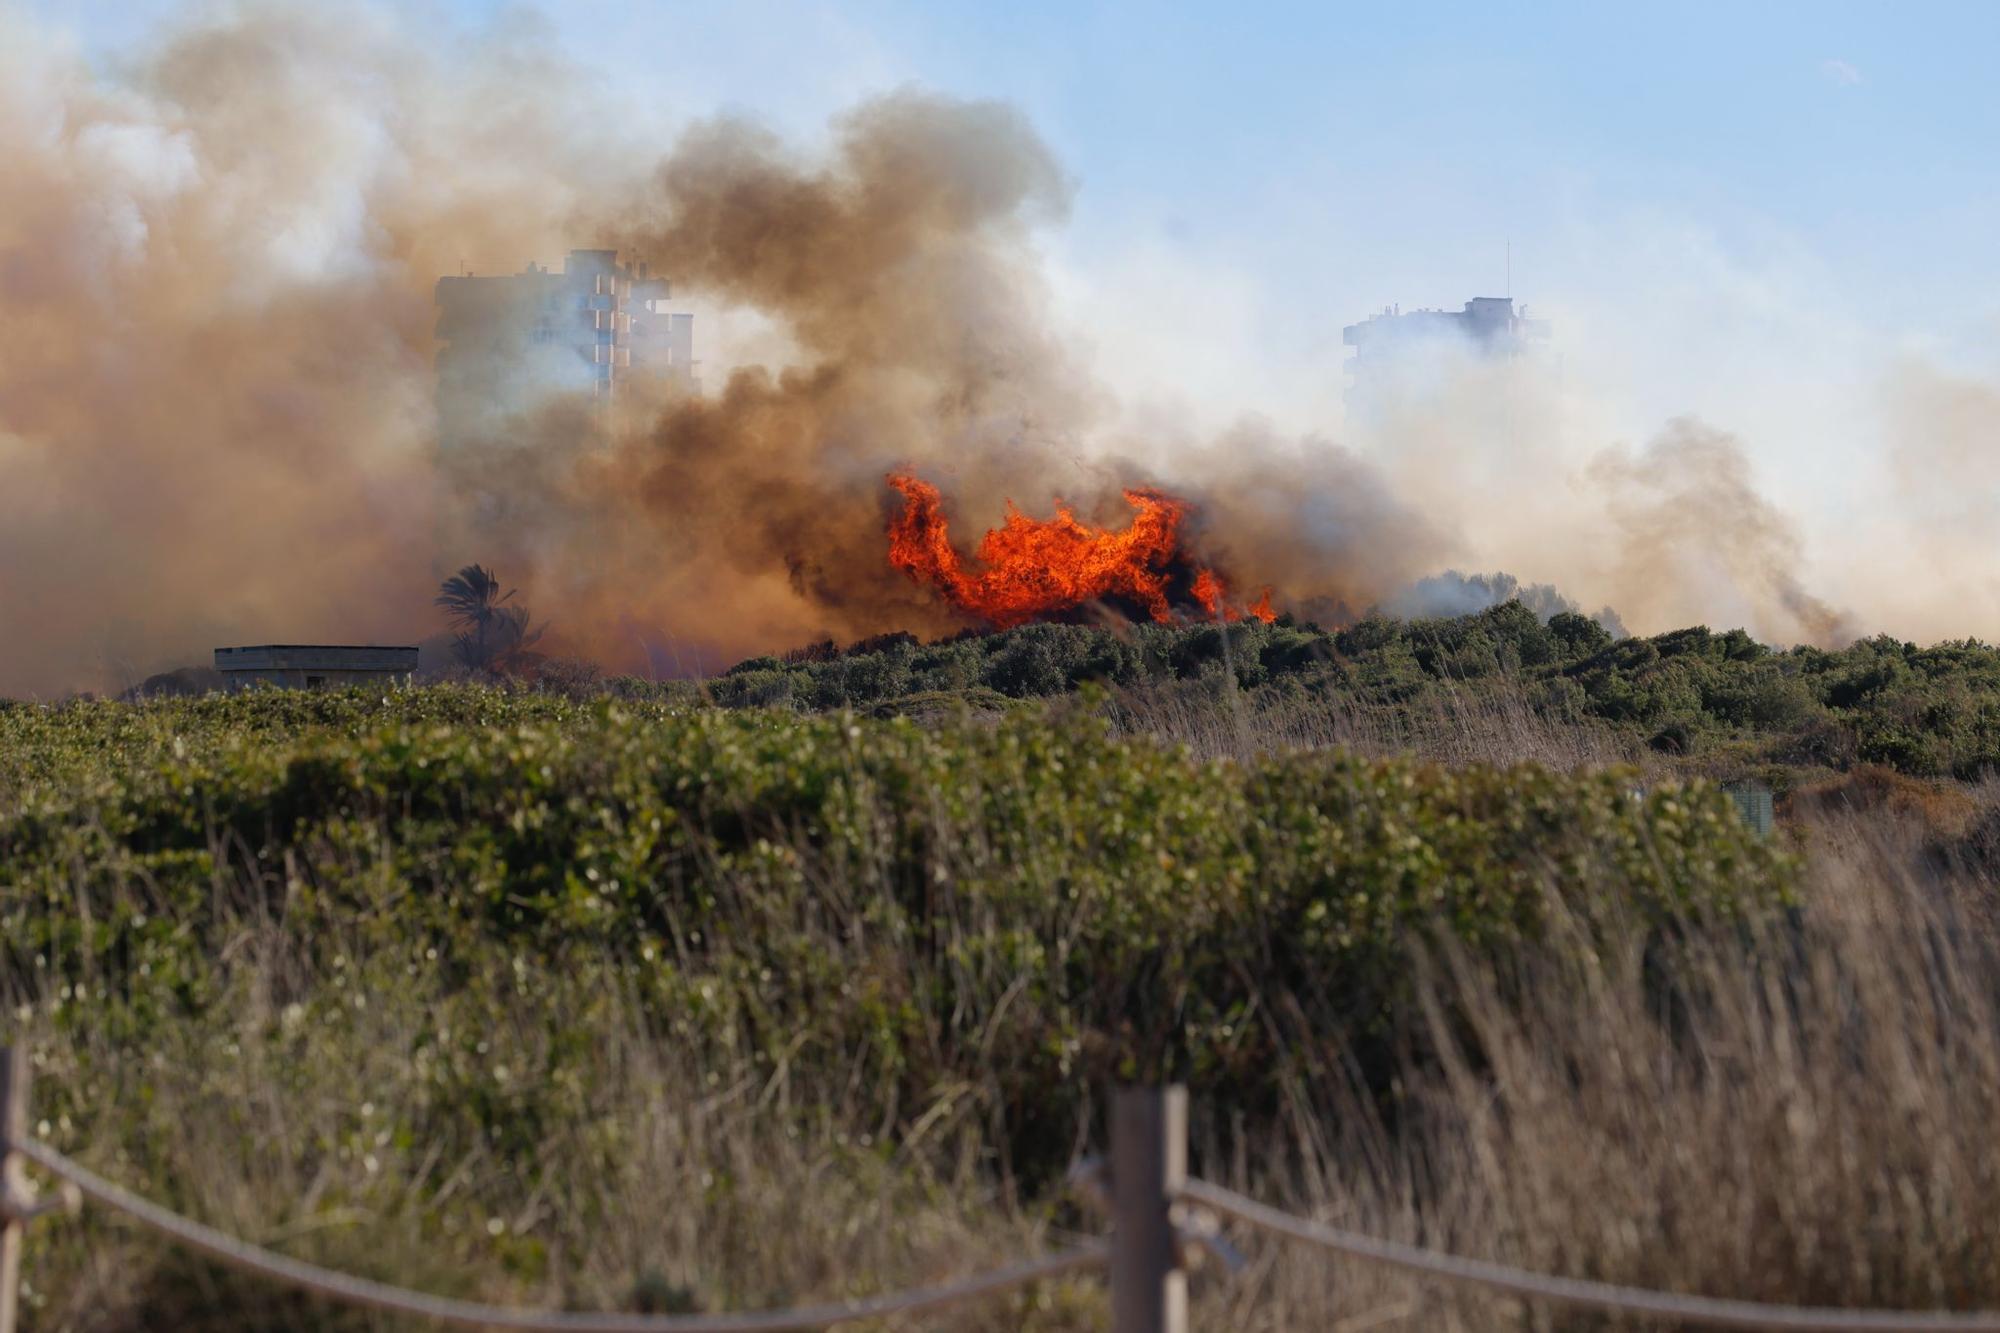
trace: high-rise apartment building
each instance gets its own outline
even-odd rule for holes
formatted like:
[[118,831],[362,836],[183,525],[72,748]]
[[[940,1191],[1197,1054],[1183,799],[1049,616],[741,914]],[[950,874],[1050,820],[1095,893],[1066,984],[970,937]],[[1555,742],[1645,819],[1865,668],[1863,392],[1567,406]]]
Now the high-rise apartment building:
[[1547,321],[1527,319],[1525,306],[1517,310],[1511,297],[1474,297],[1460,311],[1421,309],[1405,312],[1394,306],[1343,329],[1343,343],[1357,351],[1347,364],[1356,390],[1365,388],[1371,380],[1391,374],[1398,363],[1424,348],[1442,345],[1468,349],[1484,357],[1509,357],[1521,355],[1550,336]]
[[588,393],[606,404],[637,379],[653,377],[693,385],[693,315],[668,311],[668,280],[650,275],[646,263],[619,264],[616,250],[572,250],[559,273],[532,263],[521,274],[447,276],[436,284],[440,434],[445,447],[503,429],[507,419],[554,394]]

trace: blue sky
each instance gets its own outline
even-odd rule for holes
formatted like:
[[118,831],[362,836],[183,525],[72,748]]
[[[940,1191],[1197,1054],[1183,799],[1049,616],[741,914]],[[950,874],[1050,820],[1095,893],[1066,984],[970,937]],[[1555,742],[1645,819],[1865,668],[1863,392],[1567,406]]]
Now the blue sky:
[[[806,127],[858,92],[904,80],[1020,103],[1055,146],[1079,182],[1072,236],[1086,250],[1114,250],[1133,228],[1152,230],[1251,267],[1324,275],[1328,294],[1370,285],[1332,269],[1376,269],[1381,300],[1446,301],[1499,286],[1511,237],[1519,291],[1561,259],[1548,251],[1571,211],[1652,210],[1705,224],[1729,247],[1802,246],[1823,261],[1857,309],[1898,326],[1945,302],[1944,325],[1965,321],[1967,293],[1991,284],[2000,192],[1993,173],[1994,53],[2000,50],[2000,5],[1808,5],[1062,5],[642,6],[582,4],[546,10],[580,60],[603,59],[638,80],[656,70],[667,105],[686,87],[691,112],[720,101]],[[599,22],[619,31],[615,43],[593,39]]]

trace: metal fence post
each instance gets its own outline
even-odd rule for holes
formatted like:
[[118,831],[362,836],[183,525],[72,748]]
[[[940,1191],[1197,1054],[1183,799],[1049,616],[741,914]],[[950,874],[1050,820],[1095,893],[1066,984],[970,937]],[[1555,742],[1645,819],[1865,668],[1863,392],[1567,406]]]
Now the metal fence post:
[[1117,1088],[1113,1095],[1110,1162],[1113,1226],[1110,1271],[1113,1333],[1187,1333],[1186,1276],[1180,1267],[1170,1208],[1186,1178],[1187,1097],[1184,1086]]
[[25,1172],[14,1145],[26,1138],[30,1072],[25,1048],[0,1048],[0,1333],[16,1333],[20,1258],[25,1224],[16,1211],[26,1196]]

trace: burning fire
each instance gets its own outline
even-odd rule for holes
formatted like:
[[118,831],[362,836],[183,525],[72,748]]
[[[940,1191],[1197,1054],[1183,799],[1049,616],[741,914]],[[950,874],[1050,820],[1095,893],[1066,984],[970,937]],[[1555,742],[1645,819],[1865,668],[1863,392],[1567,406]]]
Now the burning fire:
[[1256,602],[1245,608],[1237,607],[1226,602],[1226,589],[1221,579],[1206,567],[1199,567],[1193,580],[1192,590],[1195,597],[1212,617],[1218,617],[1226,622],[1235,622],[1247,614],[1266,623],[1274,621],[1277,615],[1271,604],[1271,589],[1266,587]]
[[906,500],[888,528],[890,562],[915,580],[935,587],[957,608],[1003,629],[1059,614],[1109,597],[1138,603],[1156,622],[1173,620],[1172,595],[1178,583],[1210,616],[1233,622],[1248,614],[1267,622],[1274,619],[1269,589],[1248,609],[1229,604],[1224,582],[1212,570],[1192,563],[1179,543],[1180,528],[1190,509],[1189,503],[1154,489],[1128,489],[1122,494],[1136,512],[1130,526],[1120,532],[1093,527],[1059,502],[1052,520],[1029,519],[1010,504],[1003,527],[987,531],[976,552],[981,569],[969,572],[950,541],[939,490],[914,476],[893,473],[887,480]]

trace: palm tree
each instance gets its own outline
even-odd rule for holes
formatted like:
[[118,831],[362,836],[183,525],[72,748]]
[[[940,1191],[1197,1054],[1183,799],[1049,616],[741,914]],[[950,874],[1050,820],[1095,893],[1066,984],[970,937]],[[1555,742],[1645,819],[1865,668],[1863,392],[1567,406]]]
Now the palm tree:
[[525,668],[539,658],[528,649],[541,638],[546,626],[531,629],[529,609],[512,603],[517,591],[502,591],[499,579],[482,565],[470,564],[443,582],[435,604],[446,609],[455,628],[454,651],[463,664],[475,670],[509,671]]

